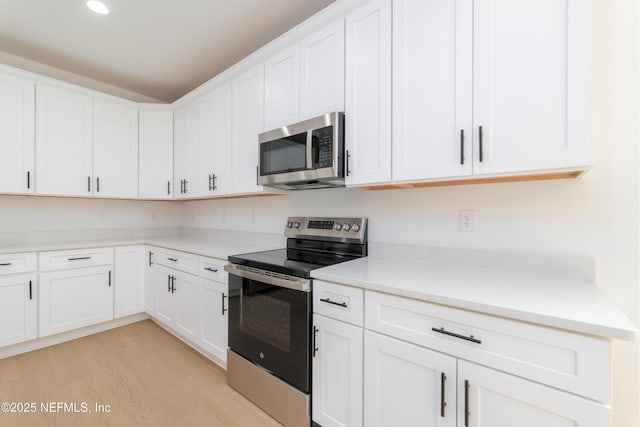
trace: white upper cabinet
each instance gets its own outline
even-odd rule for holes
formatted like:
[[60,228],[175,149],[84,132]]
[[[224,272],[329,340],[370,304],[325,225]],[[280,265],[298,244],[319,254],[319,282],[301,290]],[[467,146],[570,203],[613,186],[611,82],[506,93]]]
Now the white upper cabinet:
[[36,92],[36,194],[78,196],[92,196],[92,97],[67,89],[38,84]]
[[34,99],[34,82],[7,74],[0,74],[0,153],[0,193],[25,194],[34,194],[34,146],[35,142],[34,131],[35,112]]
[[258,134],[264,130],[264,68],[262,64],[240,75],[232,81],[232,147],[231,172],[234,193],[254,193],[262,191],[262,187],[257,184],[258,172]]
[[93,107],[93,173],[95,185],[93,194],[98,197],[119,198],[138,198],[138,110],[130,104],[99,100],[95,100]]
[[295,123],[299,120],[299,98],[300,94],[299,75],[299,48],[297,44],[271,58],[265,62],[265,129],[269,130]]
[[467,0],[458,0],[443,2],[439,0],[394,0],[393,7],[393,181],[414,180],[467,175],[472,174],[471,143],[472,117],[471,99],[472,77],[472,2]]
[[391,180],[391,0],[372,0],[346,17],[346,33],[345,37],[346,51],[345,134],[346,156],[346,185],[355,185],[387,182]]
[[139,112],[139,198],[144,199],[171,199],[173,194],[173,112],[169,109],[147,109],[143,107]]
[[304,120],[335,111],[344,111],[345,44],[345,24],[343,18],[313,34],[300,42],[300,97],[299,102],[300,120]]
[[195,101],[181,108],[174,113],[174,196],[179,199],[186,198],[198,195],[200,190],[198,178],[199,174],[199,166],[200,160],[199,156],[200,140],[200,105],[199,101]]
[[[474,53],[474,83],[473,90],[474,138],[478,142],[474,148],[474,174],[503,173],[584,166],[590,164],[591,157],[591,2],[578,0],[475,0],[473,5]],[[544,32],[539,26],[544,22]]]
[[199,180],[200,196],[214,196],[229,193],[232,187],[231,169],[230,167],[232,136],[232,103],[231,84],[229,83],[218,88],[203,97],[200,102],[200,151]]

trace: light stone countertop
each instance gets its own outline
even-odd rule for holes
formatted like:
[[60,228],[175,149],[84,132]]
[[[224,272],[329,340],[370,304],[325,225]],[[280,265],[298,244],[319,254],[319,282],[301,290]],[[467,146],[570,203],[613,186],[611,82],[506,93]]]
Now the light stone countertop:
[[399,245],[381,245],[375,250],[371,250],[368,257],[315,270],[312,275],[317,279],[455,307],[602,337],[629,340],[637,340],[637,328],[627,317],[597,286],[592,279],[592,268],[587,260],[571,256],[551,257],[547,255],[520,254],[445,248],[414,247]]

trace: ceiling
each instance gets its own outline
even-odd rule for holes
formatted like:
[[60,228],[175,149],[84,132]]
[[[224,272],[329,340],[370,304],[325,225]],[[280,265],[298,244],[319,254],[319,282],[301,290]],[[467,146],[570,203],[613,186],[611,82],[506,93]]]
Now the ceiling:
[[84,78],[128,91],[128,98],[138,101],[151,101],[172,102],[325,7],[336,0],[103,0],[110,10],[109,15],[99,15],[90,11],[83,0],[0,0],[0,58],[1,62],[60,78],[53,70],[63,70],[66,80],[81,84],[80,79]]

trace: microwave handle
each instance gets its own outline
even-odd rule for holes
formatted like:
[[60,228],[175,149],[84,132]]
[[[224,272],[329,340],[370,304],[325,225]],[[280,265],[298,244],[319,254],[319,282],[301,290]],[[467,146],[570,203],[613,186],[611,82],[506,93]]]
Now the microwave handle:
[[309,130],[308,132],[307,130],[306,141],[306,168],[309,169],[313,169],[314,165],[313,164],[313,149],[312,145],[313,137],[313,131]]

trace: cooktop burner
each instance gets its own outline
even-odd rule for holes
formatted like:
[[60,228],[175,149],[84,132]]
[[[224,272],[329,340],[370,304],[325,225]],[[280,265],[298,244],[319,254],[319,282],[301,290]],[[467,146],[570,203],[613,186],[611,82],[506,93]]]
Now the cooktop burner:
[[285,236],[289,237],[287,241],[287,248],[236,255],[228,257],[231,263],[303,278],[311,278],[311,270],[358,258],[367,255],[367,220],[363,218],[314,218],[290,217],[285,228]]

